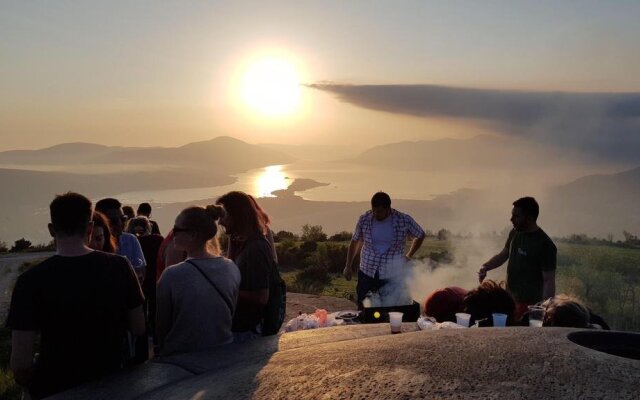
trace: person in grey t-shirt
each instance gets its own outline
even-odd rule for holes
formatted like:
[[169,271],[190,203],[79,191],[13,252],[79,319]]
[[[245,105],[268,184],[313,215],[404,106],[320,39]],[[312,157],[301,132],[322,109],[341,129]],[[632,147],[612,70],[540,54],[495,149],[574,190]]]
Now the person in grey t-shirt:
[[[176,248],[187,252],[187,258],[184,262],[168,267],[161,275],[157,289],[157,333],[161,355],[205,350],[220,345],[231,343],[233,339],[231,328],[239,291],[241,276],[238,268],[233,261],[217,255],[217,221],[225,213],[221,206],[207,206],[206,208],[198,207],[190,207],[182,211],[176,219],[174,229],[174,241]],[[213,242],[216,246],[209,246]]]

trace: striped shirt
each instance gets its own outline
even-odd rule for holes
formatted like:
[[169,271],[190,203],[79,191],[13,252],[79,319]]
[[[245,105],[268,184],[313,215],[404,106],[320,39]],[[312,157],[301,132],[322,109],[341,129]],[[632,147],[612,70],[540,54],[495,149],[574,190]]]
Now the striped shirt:
[[371,210],[360,216],[352,238],[353,241],[363,241],[363,246],[360,258],[360,271],[371,277],[375,277],[376,271],[380,279],[386,279],[400,273],[404,262],[405,244],[408,237],[418,238],[423,237],[425,233],[412,217],[396,210],[392,208],[391,215],[387,218],[392,218],[393,228],[393,240],[391,245],[384,253],[377,253],[374,245],[372,232],[374,216]]

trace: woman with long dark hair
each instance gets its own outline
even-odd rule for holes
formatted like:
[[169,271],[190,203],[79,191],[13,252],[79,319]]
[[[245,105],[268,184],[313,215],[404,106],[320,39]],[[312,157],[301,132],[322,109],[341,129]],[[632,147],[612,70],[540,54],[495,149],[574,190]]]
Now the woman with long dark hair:
[[175,248],[187,252],[187,259],[164,270],[158,282],[157,291],[157,305],[156,326],[161,355],[204,350],[233,341],[232,326],[232,319],[236,306],[240,281],[240,273],[237,266],[230,260],[220,256],[216,246],[217,222],[224,213],[222,207],[210,205],[206,207],[190,207],[183,210],[176,219],[173,229]]
[[282,283],[278,272],[273,244],[268,239],[269,232],[268,225],[270,221],[268,216],[251,196],[242,192],[234,191],[221,196],[216,202],[224,207],[226,214],[220,222],[229,237],[228,256],[238,265],[242,277],[236,312],[233,321],[234,336],[236,341],[244,341],[253,337],[277,333],[280,327],[277,321],[272,318],[265,318],[284,311],[284,305],[281,300],[284,294],[284,289],[280,287]]
[[95,250],[103,251],[109,253],[115,253],[117,244],[116,239],[111,233],[107,217],[99,211],[95,211],[92,216],[93,228],[89,243],[89,247]]

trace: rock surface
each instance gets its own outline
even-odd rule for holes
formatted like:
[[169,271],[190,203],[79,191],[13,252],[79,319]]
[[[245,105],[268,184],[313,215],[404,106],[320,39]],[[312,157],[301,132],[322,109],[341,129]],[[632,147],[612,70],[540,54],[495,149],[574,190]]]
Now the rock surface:
[[567,334],[577,330],[566,328],[494,328],[418,331],[415,323],[404,323],[402,334],[390,335],[388,324],[355,325],[288,333],[278,337],[261,338],[247,344],[225,346],[210,352],[176,356],[154,361],[137,369],[58,395],[58,399],[214,399],[246,398],[267,399],[405,399],[416,398],[465,399],[585,399],[594,398],[637,399],[640,379],[640,360],[628,359],[592,350],[575,344],[567,339]]

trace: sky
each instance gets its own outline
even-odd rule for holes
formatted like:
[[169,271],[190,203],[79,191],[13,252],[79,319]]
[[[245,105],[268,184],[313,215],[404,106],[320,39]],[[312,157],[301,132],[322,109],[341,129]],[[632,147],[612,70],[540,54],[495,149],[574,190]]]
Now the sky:
[[[535,120],[535,130],[525,123],[525,131],[539,134],[540,128],[569,127],[566,138],[555,138],[547,132],[542,137],[564,147],[581,140],[575,133],[592,130],[572,122],[594,109],[573,106],[580,93],[596,93],[599,118],[589,124],[615,133],[603,140],[601,131],[591,135],[585,146],[608,154],[636,147],[640,102],[640,23],[640,2],[636,1],[535,1],[433,1],[381,2],[377,1],[195,2],[0,1],[0,150],[41,148],[60,143],[81,141],[111,145],[146,146],[177,146],[226,134],[253,143],[373,145],[397,141],[471,136],[484,133],[508,134],[522,131],[522,119],[490,117],[490,124],[477,124],[478,116],[455,112],[417,112],[401,106],[413,97],[412,86],[428,92],[435,86],[451,91],[459,89],[482,89],[490,97],[497,93],[524,92],[525,103],[538,92],[569,92],[560,103],[552,99],[543,104],[553,117]],[[299,104],[295,112],[274,118],[261,116],[239,99],[244,70],[262,58],[275,56],[288,61],[296,69],[301,88]],[[395,102],[387,101],[389,92],[381,89],[393,88]],[[627,110],[622,115],[610,110]]]

